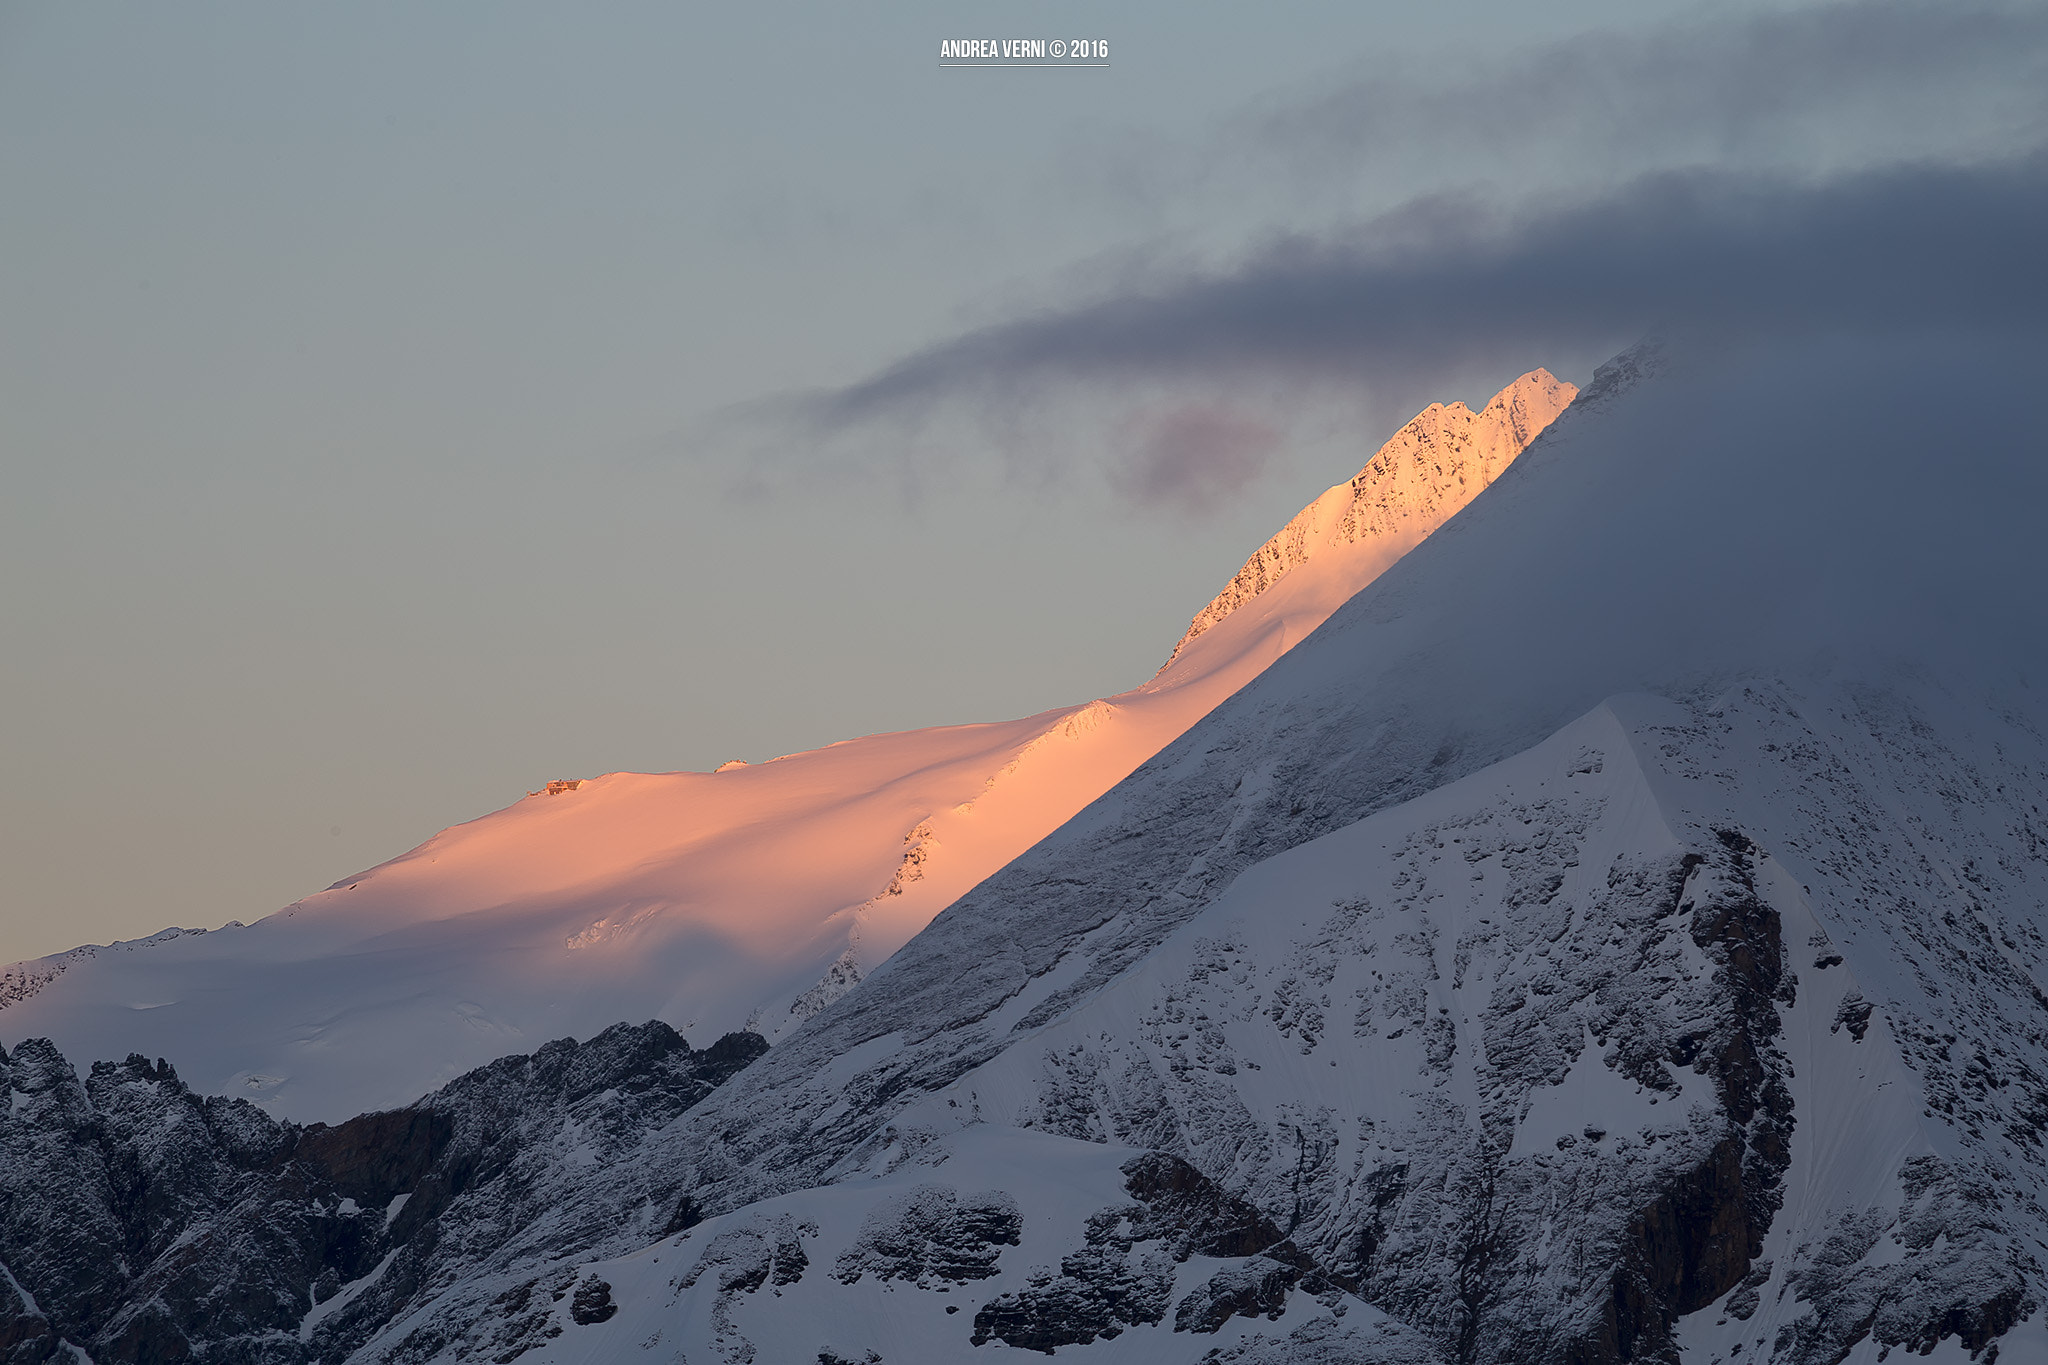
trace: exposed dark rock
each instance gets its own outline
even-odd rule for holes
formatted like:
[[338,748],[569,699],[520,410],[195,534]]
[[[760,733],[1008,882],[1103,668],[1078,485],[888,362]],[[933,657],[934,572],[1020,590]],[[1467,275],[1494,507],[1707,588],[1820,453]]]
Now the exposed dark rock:
[[1158,1246],[1134,1257],[1130,1248],[1096,1243],[1063,1257],[1058,1275],[1043,1271],[1034,1274],[1025,1289],[999,1296],[977,1311],[971,1340],[977,1347],[995,1339],[1012,1346],[1053,1353],[1057,1346],[1116,1338],[1129,1326],[1156,1324],[1164,1318],[1172,1290],[1174,1258]]
[[1359,1321],[1365,1315],[1354,1314],[1341,1319],[1331,1316],[1314,1317],[1283,1337],[1256,1335],[1228,1348],[1214,1348],[1202,1356],[1198,1365],[1437,1365],[1442,1359],[1428,1338],[1388,1318]]
[[415,1190],[446,1149],[455,1131],[453,1114],[423,1105],[406,1109],[361,1115],[336,1126],[313,1124],[303,1131],[292,1153],[311,1175],[364,1205],[382,1208],[397,1195]]
[[[103,1365],[166,1365],[203,1358],[239,1365],[287,1365],[338,1360],[407,1308],[447,1258],[473,1259],[476,1249],[549,1212],[545,1143],[572,1122],[600,1149],[617,1148],[682,1112],[766,1050],[757,1035],[730,1035],[700,1053],[660,1022],[613,1028],[586,1043],[552,1042],[531,1056],[501,1059],[405,1109],[303,1128],[273,1119],[245,1101],[196,1096],[167,1064],[138,1056],[94,1065],[84,1081],[47,1042],[31,1040],[0,1056],[0,1080],[13,1096],[0,1110],[0,1362],[39,1365],[69,1339]],[[557,1330],[550,1309],[530,1306],[537,1281],[503,1297],[489,1335],[491,1358],[511,1359]],[[614,1310],[589,1282],[570,1309],[576,1321],[601,1321]],[[297,1330],[310,1309],[361,1283],[345,1307],[324,1316],[305,1343]],[[421,1344],[442,1328],[421,1328]],[[549,1302],[567,1290],[550,1283]]]
[[1771,1277],[1774,1262],[1763,1260],[1755,1263],[1734,1292],[1730,1294],[1725,1307],[1729,1316],[1740,1321],[1747,1321],[1753,1316],[1760,1303],[1761,1290]]
[[601,1278],[591,1277],[578,1285],[571,1300],[571,1317],[578,1325],[590,1325],[607,1321],[617,1313],[617,1305],[612,1301],[610,1284]]
[[1254,1256],[1240,1265],[1219,1269],[1201,1288],[1185,1297],[1175,1309],[1174,1328],[1175,1332],[1216,1333],[1234,1316],[1278,1318],[1284,1314],[1288,1293],[1301,1277],[1301,1268],[1266,1256]]
[[722,1230],[702,1252],[692,1270],[678,1282],[680,1289],[692,1288],[708,1272],[715,1272],[715,1285],[719,1293],[754,1292],[765,1286],[777,1287],[799,1282],[810,1262],[801,1242],[804,1235],[816,1236],[815,1226],[794,1224],[787,1215],[773,1219],[744,1223]]
[[[1774,1046],[1781,1029],[1776,1005],[1792,1003],[1795,982],[1786,970],[1780,918],[1758,895],[1754,882],[1755,845],[1737,830],[1718,830],[1723,852],[1715,883],[1702,887],[1689,929],[1694,942],[1716,963],[1715,983],[1726,1002],[1717,1028],[1706,1044],[1708,1067],[1729,1119],[1745,1129],[1746,1148],[1742,1158],[1748,1259],[1757,1255],[1783,1197],[1781,1179],[1790,1161],[1792,1102],[1785,1080],[1786,1065]],[[1738,1273],[1701,1303],[1731,1287]]]
[[34,1310],[4,1266],[0,1266],[0,1361],[8,1365],[39,1365],[53,1356],[62,1344],[45,1316]]
[[1251,1203],[1230,1194],[1182,1158],[1163,1152],[1151,1152],[1131,1159],[1122,1166],[1126,1187],[1139,1204],[1131,1215],[1130,1241],[1170,1238],[1176,1262],[1194,1254],[1224,1258],[1250,1256],[1281,1241],[1282,1231]]
[[854,1284],[867,1274],[881,1280],[968,1282],[994,1276],[1001,1247],[1018,1245],[1023,1221],[1015,1199],[998,1190],[961,1196],[952,1187],[934,1184],[918,1187],[902,1199],[877,1209],[866,1219],[856,1242],[840,1255],[833,1271],[841,1283]]
[[1857,992],[1851,991],[1843,996],[1831,1025],[1831,1031],[1838,1031],[1846,1027],[1856,1042],[1862,1042],[1867,1032],[1874,1007]]
[[[1199,1292],[1182,1303],[1174,1330],[1213,1331],[1238,1311],[1266,1312],[1275,1301],[1283,1305],[1288,1288],[1308,1277],[1314,1288],[1326,1287],[1326,1279],[1255,1206],[1229,1193],[1181,1157],[1150,1151],[1126,1162],[1120,1170],[1137,1204],[1104,1208],[1088,1220],[1085,1246],[1063,1258],[1058,1273],[1040,1270],[1025,1289],[996,1297],[977,1312],[972,1340],[977,1346],[992,1340],[1049,1353],[1059,1346],[1115,1337],[1128,1327],[1161,1323],[1169,1305],[1175,1266],[1193,1255],[1226,1258],[1254,1256],[1258,1270],[1248,1291],[1237,1284],[1243,1273],[1233,1269],[1218,1271],[1208,1300]],[[1245,1311],[1240,1304],[1255,1301],[1258,1307]]]
[[563,1330],[554,1317],[554,1305],[562,1298],[573,1278],[573,1273],[558,1272],[544,1280],[538,1279],[526,1280],[499,1294],[492,1302],[495,1315],[480,1343],[483,1353],[497,1365],[508,1365],[525,1353],[561,1335]]
[[1686,856],[1679,912],[1690,912],[1687,932],[1713,963],[1722,1009],[1707,1032],[1680,1037],[1668,1050],[1669,1062],[1690,1065],[1712,1077],[1730,1129],[1691,1169],[1676,1174],[1628,1223],[1611,1288],[1594,1329],[1566,1346],[1561,1358],[1573,1365],[1607,1365],[1657,1356],[1666,1350],[1676,1318],[1704,1307],[1744,1282],[1782,1201],[1793,1120],[1784,1059],[1774,1044],[1781,1028],[1776,1008],[1790,993],[1779,916],[1759,896],[1754,885],[1755,846],[1737,830],[1718,830],[1716,848]]

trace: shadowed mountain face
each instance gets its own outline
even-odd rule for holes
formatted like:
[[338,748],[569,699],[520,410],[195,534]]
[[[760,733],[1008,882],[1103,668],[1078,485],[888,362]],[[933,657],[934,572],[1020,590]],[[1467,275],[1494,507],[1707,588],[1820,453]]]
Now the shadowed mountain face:
[[[100,1359],[620,1362],[956,1362],[1027,1349],[1130,1364],[1590,1365],[1639,1360],[1837,1365],[1903,1349],[1947,1360],[2048,1358],[2042,1249],[2048,1246],[2048,925],[2048,650],[2026,623],[2048,554],[2028,523],[2048,484],[2025,394],[2041,354],[1945,341],[1621,356],[1485,493],[1159,754],[954,904],[863,981],[767,1048],[745,1034],[698,1054],[655,1023],[494,1063],[409,1108],[305,1130],[185,1088],[139,1057],[79,1080],[46,1044],[14,1048],[0,1227],[14,1351],[40,1361],[77,1347]],[[1265,594],[1183,644],[1206,649]]]
[[[75,1345],[99,1361],[340,1360],[436,1283],[493,1259],[493,1247],[563,1200],[562,1177],[611,1158],[695,1103],[766,1050],[758,1036],[738,1033],[697,1052],[663,1024],[613,1027],[582,1046],[568,1040],[482,1068],[406,1109],[367,1114],[335,1126],[281,1123],[245,1101],[195,1095],[167,1064],[138,1057],[95,1064],[83,1080],[48,1043],[29,1041],[0,1063],[13,1102],[0,1117],[0,1250],[9,1273],[1,1339],[16,1365],[66,1357]],[[642,1229],[656,1237],[690,1220],[687,1207],[668,1207]],[[585,1238],[618,1232],[608,1220],[584,1229]]]
[[1133,691],[1017,721],[877,735],[718,773],[617,774],[555,784],[253,925],[74,951],[0,971],[0,1040],[47,1036],[73,1056],[165,1055],[198,1091],[248,1098],[278,1116],[335,1121],[361,1109],[396,1106],[474,1066],[564,1035],[586,1037],[616,1021],[660,1018],[695,1039],[746,1028],[775,1040],[851,988],[951,902],[1079,811],[1320,625],[1327,616],[1489,485],[1577,392],[1539,369],[1516,381],[1480,410],[1434,404],[1285,528],[1199,616],[1165,668]]

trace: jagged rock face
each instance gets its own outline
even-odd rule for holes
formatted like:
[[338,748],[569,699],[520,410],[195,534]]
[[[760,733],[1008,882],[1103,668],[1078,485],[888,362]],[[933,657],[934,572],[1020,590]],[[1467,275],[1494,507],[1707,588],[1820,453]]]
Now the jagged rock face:
[[[1930,1027],[1903,1022],[1932,1004],[1984,1039],[1987,1019],[2036,1038],[2044,1022],[2027,980],[2004,959],[1952,964],[1923,999],[1896,999],[1888,1038],[1867,1013],[1861,1042],[1839,1022],[1843,1001],[1867,991],[1853,964],[1891,960],[1868,935],[1918,942],[1955,910],[1874,916],[1832,935],[1792,872],[1811,828],[1793,812],[1802,807],[1870,831],[1837,866],[1863,891],[1927,876],[1916,860],[1941,845],[1924,823],[1917,852],[1888,851],[1876,813],[1931,780],[1966,810],[1988,800],[2026,829],[2035,785],[2045,757],[2038,733],[2005,731],[2001,766],[1974,774],[1917,719],[1867,705],[1821,728],[1797,717],[1821,706],[1749,687],[1705,707],[1592,717],[1525,756],[1258,868],[1109,990],[895,1120],[895,1140],[962,1112],[1099,1141],[1164,1146],[1251,1198],[1329,1278],[1427,1335],[1442,1358],[1460,1361],[1621,1361],[1662,1356],[1687,1336],[1727,1342],[1755,1324],[1771,1360],[1832,1361],[1866,1333],[1887,1344],[1986,1343],[2041,1299],[2032,1185],[1996,1213],[1995,1173],[2035,1169],[2023,1096],[2040,1083],[2040,1054],[2010,1035],[1954,1069],[1979,1080],[1959,1133],[1937,1122],[1944,1068],[1913,1069],[1897,1043]],[[1989,877],[1970,893],[1995,942],[2036,943],[2023,876],[1990,908]],[[1946,832],[1952,866],[1970,866],[1982,829],[1974,815]],[[1725,824],[1719,794],[1747,790],[1749,826]],[[1942,1234],[1931,1233],[1930,1177],[1949,1193]],[[1865,1128],[1896,1125],[1875,1158]]]
[[[1048,1270],[1034,1274],[1025,1288],[991,1298],[975,1313],[972,1344],[998,1340],[1011,1346],[1054,1352],[1059,1346],[1115,1338],[1128,1328],[1160,1324],[1172,1303],[1177,1267],[1196,1257],[1251,1259],[1219,1270],[1201,1288],[1187,1295],[1174,1312],[1173,1331],[1213,1334],[1234,1315],[1280,1317],[1289,1291],[1310,1267],[1257,1208],[1228,1194],[1182,1159],[1153,1151],[1122,1163],[1123,1186],[1138,1203],[1102,1208],[1086,1220],[1083,1244],[1061,1260],[1057,1275]],[[1278,1247],[1279,1256],[1259,1255]]]
[[[662,1024],[615,1028],[582,1046],[569,1041],[493,1065],[404,1110],[370,1114],[333,1127],[283,1124],[244,1101],[194,1095],[169,1066],[140,1057],[95,1065],[83,1079],[44,1041],[25,1042],[0,1064],[11,1098],[0,1119],[0,1335],[21,1365],[51,1357],[66,1340],[99,1360],[154,1365],[197,1357],[255,1361],[338,1360],[437,1283],[486,1263],[496,1242],[555,1208],[564,1167],[597,1161],[695,1104],[764,1049],[752,1035],[735,1035],[699,1053]],[[587,1285],[576,1297],[577,1320],[603,1321],[606,1299]]]
[[902,1203],[875,1210],[864,1222],[857,1242],[836,1260],[834,1275],[844,1284],[858,1284],[866,1274],[879,1281],[904,1280],[921,1283],[933,1278],[959,1284],[991,1277],[1001,1246],[1018,1244],[1021,1222],[1015,1199],[998,1190],[963,1196],[948,1186],[934,1185],[917,1188]]

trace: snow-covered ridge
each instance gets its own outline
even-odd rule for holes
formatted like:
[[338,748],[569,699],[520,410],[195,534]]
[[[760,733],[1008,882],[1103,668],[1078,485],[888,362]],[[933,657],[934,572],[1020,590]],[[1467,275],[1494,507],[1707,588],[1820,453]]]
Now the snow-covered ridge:
[[[11,1226],[38,1269],[66,1251],[146,1313],[153,1340],[238,1344],[297,1328],[298,1360],[599,1362],[966,1360],[1020,1346],[1118,1365],[1613,1365],[1637,1359],[1830,1365],[1902,1347],[1941,1360],[2036,1359],[2043,1345],[2039,1123],[2048,1059],[2038,1000],[2040,870],[1996,856],[2016,842],[2035,848],[2048,742],[2027,719],[1930,686],[1801,688],[1759,678],[1692,700],[1615,696],[1530,749],[1254,865],[1118,979],[1039,1028],[1002,1028],[959,1067],[903,1028],[814,1068],[803,1104],[756,1083],[791,1068],[745,1033],[697,1055],[657,1023],[495,1064],[407,1111],[301,1132],[244,1107],[199,1100],[139,1056],[79,1080],[45,1043],[16,1050],[0,1120],[0,1173],[64,1215]],[[84,1214],[150,1212],[113,1182],[52,1179],[85,1159],[120,1170],[144,1153],[159,1185],[191,1195],[151,1225],[146,1262],[114,1272]],[[127,1326],[73,1289],[51,1322],[101,1345]],[[235,1315],[191,1291],[262,1286]],[[762,1130],[784,1154],[760,1179]],[[913,1083],[875,1094],[906,1059]]]
[[[205,928],[169,927],[142,939],[118,941],[103,945],[85,945],[41,958],[14,963],[0,970],[0,1010],[30,998],[53,982],[75,963],[91,960],[103,953],[130,952],[147,949],[187,935],[196,935],[208,932]],[[240,922],[232,922],[224,928],[241,928]]]
[[[1616,691],[1661,693],[1677,710],[1631,721],[1637,787],[1607,804],[1654,801],[1670,841],[1637,832],[1608,845],[1638,865],[1587,863],[1566,957],[1598,960],[1624,924],[1616,887],[1697,854],[1736,918],[1698,923],[1698,951],[1734,952],[1728,926],[1776,926],[1778,972],[1699,1005],[1749,1001],[1714,1027],[1759,1057],[1753,1098],[1721,1108],[1746,1133],[1722,1175],[1767,1201],[1803,1168],[1798,1136],[1752,1127],[1759,1114],[1819,1105],[1832,1142],[1886,1116],[1886,1075],[1864,1066],[1871,1091],[1770,1089],[1776,1036],[1875,1060],[1893,1042],[1927,1098],[1919,1132],[1887,1130],[1897,1167],[1815,1153],[1887,1210],[1875,1223],[1800,1188],[1783,1194],[1790,1225],[1745,1202],[1748,1230],[1788,1228],[1790,1267],[1759,1243],[1735,1248],[1780,1307],[1731,1303],[1720,1343],[1767,1321],[1806,1344],[1784,1359],[1834,1360],[1859,1323],[1824,1312],[1836,1282],[1885,1304],[1892,1341],[1962,1334],[1972,1350],[2040,1301],[2038,1098],[2048,1094],[2048,961],[2038,921],[2048,769],[2042,637],[2012,628],[2048,567],[2028,511],[2048,496],[2030,411],[2018,400],[1926,405],[1917,393],[2023,394],[2035,354],[1862,343],[1841,353],[1778,346],[1666,368],[1653,350],[1602,368],[1594,410],[1570,413],[1481,500],[1144,768],[943,914],[863,984],[773,1051],[660,1143],[663,1166],[699,1173],[695,1188],[712,1212],[886,1168],[919,1150],[919,1106],[1029,1118],[1021,1103],[989,1113],[968,1077],[1117,994],[1255,864],[1522,753]],[[1090,1014],[1101,1065],[1081,1068],[1037,1112],[1099,1117],[1105,1134],[1186,1154],[1214,1178],[1291,1192],[1336,1066],[1294,1062],[1264,1139],[1272,1165],[1237,1165],[1237,1132],[1209,1148],[1193,1127],[1258,1095],[1274,1067],[1225,1075],[1192,1053],[1149,1052],[1139,1016]],[[1887,1300],[1893,1278],[1850,1268],[1902,1246],[1938,1253],[1939,1294]],[[1350,1238],[1375,1205],[1366,1166],[1336,1165],[1338,1226]],[[1639,1032],[1690,1102],[1691,1025]],[[1683,878],[1634,898],[1638,929],[1666,935]],[[1567,1030],[1542,1087],[1570,1089],[1586,1035]],[[1740,1290],[1719,1271],[1634,1312],[1692,1313],[1701,1284]],[[2026,1206],[2000,1221],[1979,1196],[2003,1177],[2024,1181]],[[1789,1000],[1774,995],[1838,952],[1849,971]],[[1926,1192],[1964,1221],[1946,1235],[1928,1232]],[[1506,1101],[1459,1079],[1449,1098],[1469,1106]],[[1473,813],[1496,820],[1513,801],[1482,789]],[[1786,900],[1772,864],[1794,869],[1804,905]],[[1332,997],[1327,1029],[1350,1025],[1354,1004]],[[1864,1235],[1898,1218],[1891,1250]],[[1211,1007],[1174,1022],[1193,1040]],[[1315,948],[1295,975],[1321,970],[1332,953]],[[1186,1107],[1166,1102],[1178,1075],[1192,1088]],[[1929,1143],[1944,1165],[1905,1167]],[[1682,940],[1643,943],[1684,956]],[[1929,449],[1949,455],[1929,479]]]
[[494,1058],[624,1021],[662,1020],[698,1040],[745,1028],[777,1040],[847,992],[954,900],[1066,821],[1280,657],[1479,490],[1569,400],[1572,390],[1538,371],[1506,389],[1479,414],[1433,406],[1345,486],[1348,502],[1285,568],[1177,649],[1169,665],[1134,691],[1013,721],[868,736],[758,764],[726,764],[717,773],[617,774],[554,784],[242,929],[45,958],[0,975],[0,1041],[47,1035],[73,1057],[165,1056],[199,1091],[246,1097],[293,1118],[338,1120],[358,1111],[398,1105]]
[[[100,1292],[123,1228],[44,1216],[0,1220],[4,1259],[57,1331],[113,1360],[138,1339],[160,1360],[271,1350],[284,1365],[518,1361],[531,1365],[978,1360],[1024,1348],[1113,1365],[1870,1365],[1899,1351],[1948,1364],[2048,1360],[2048,924],[2048,641],[2028,630],[2048,553],[2032,522],[2048,488],[2026,384],[2042,354],[1933,346],[1775,347],[1655,370],[1654,352],[1624,357],[1473,507],[1089,808],[950,907],[864,981],[770,1048],[743,1032],[698,1055],[656,1022],[498,1062],[409,1110],[301,1133],[244,1105],[199,1100],[140,1056],[79,1080],[46,1043],[15,1048],[0,1124],[0,1187],[148,1224],[144,1272]],[[961,804],[978,813],[1176,688],[1136,691],[1067,736],[1062,712],[1006,738],[1013,769]],[[919,894],[970,826],[900,826],[865,889],[878,908]],[[1228,636],[1285,637],[1283,603],[1347,546],[1280,580],[1189,646],[1176,669],[1215,659]],[[313,1299],[363,1286],[307,1328]],[[207,1181],[208,1153],[253,1177]],[[154,1183],[83,1179],[95,1163]]]
[[[1942,811],[1945,799],[2027,816],[2012,779],[2042,771],[2042,737],[1998,718],[1977,731],[1938,695],[1802,693],[1758,680],[1685,705],[1643,694],[1612,698],[1527,751],[1256,865],[1116,982],[1045,1027],[999,1036],[992,1056],[893,1114],[813,1186],[743,1205],[676,1241],[628,1249],[591,1267],[620,1302],[619,1344],[648,1336],[719,1359],[747,1342],[776,1357],[955,1359],[990,1341],[1123,1360],[1192,1362],[1264,1338],[1260,1359],[1416,1364],[1660,1358],[1677,1341],[1689,1360],[1817,1365],[1889,1347],[1978,1351],[2040,1306],[2038,1152],[2026,1116],[2048,1078],[2025,973],[2042,959],[2026,913],[2039,885],[2017,868],[1974,889],[1985,944],[2005,939],[2009,961],[1925,963],[1920,990],[1888,978],[1956,903],[1874,917],[1859,906],[1937,866],[1969,866],[1998,842],[1977,819]],[[1213,1188],[1247,1204],[1228,1247],[1161,1223],[1141,1182],[1117,1183],[1143,1149],[1184,1160],[1183,1197]],[[535,1348],[539,1362],[583,1358],[596,1332]]]
[[1577,389],[1540,368],[1515,380],[1475,414],[1463,403],[1433,404],[1415,417],[1348,482],[1334,485],[1298,514],[1250,558],[1226,588],[1198,613],[1169,658],[1169,665],[1195,639],[1327,548],[1370,540],[1383,548],[1405,551],[1453,515],[1488,485],[1575,399]]

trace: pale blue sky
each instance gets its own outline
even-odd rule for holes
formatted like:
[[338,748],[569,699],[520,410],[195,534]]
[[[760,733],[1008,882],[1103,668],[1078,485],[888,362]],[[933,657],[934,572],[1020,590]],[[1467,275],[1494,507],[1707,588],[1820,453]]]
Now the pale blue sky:
[[[0,5],[0,868],[0,962],[165,927],[253,919],[555,777],[762,758],[876,730],[1023,714],[1139,683],[1248,551],[1429,398],[1475,398],[1538,363],[1581,380],[1607,338],[1575,333],[1543,353],[1424,364],[1378,383],[1278,386],[1265,374],[1215,398],[1284,424],[1282,447],[1218,496],[1135,500],[1115,474],[1134,421],[1190,389],[1032,394],[1030,413],[980,411],[830,430],[779,418],[790,395],[843,389],[951,336],[1383,213],[1427,192],[1572,193],[1669,165],[1837,168],[1892,156],[2003,148],[2039,128],[2024,49],[1984,81],[1857,81],[1856,57],[1805,103],[1660,76],[1674,22],[1736,36],[1719,58],[1782,88],[1740,38],[1743,9],[1626,2],[1353,4]],[[1108,71],[941,71],[937,43],[946,36],[1106,37]]]

